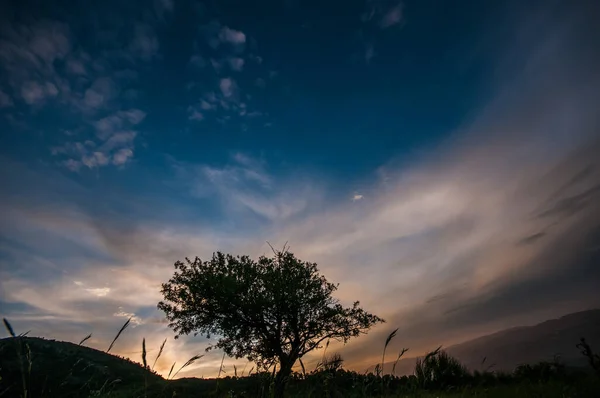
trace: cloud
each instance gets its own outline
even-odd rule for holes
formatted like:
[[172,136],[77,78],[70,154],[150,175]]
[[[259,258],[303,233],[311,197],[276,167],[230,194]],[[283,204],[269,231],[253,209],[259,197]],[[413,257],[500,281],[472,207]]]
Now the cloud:
[[223,45],[231,51],[239,53],[244,52],[246,41],[246,35],[242,32],[222,25],[217,21],[213,21],[201,27],[201,31],[205,39],[211,48],[216,49]]
[[243,58],[236,57],[232,57],[227,60],[231,69],[235,71],[239,72],[243,70],[244,64],[245,62]]
[[53,156],[70,157],[62,161],[65,167],[74,172],[80,171],[82,165],[90,169],[110,165],[121,166],[133,157],[134,142],[138,133],[133,128],[144,120],[146,116],[145,112],[138,109],[133,108],[126,110],[121,110],[92,123],[96,131],[95,138],[82,142],[69,142],[63,145],[52,147]]
[[201,121],[205,119],[205,116],[200,112],[195,109],[193,108],[195,107],[190,106],[189,108],[188,106],[189,119],[192,120]]
[[[138,325],[125,333],[114,353],[138,358],[140,338],[146,337],[150,348],[171,335],[155,305],[160,298],[160,284],[173,274],[172,262],[187,256],[209,257],[214,250],[256,256],[269,253],[266,240],[279,247],[287,240],[300,258],[316,262],[329,280],[341,283],[337,296],[345,303],[359,299],[365,308],[385,318],[389,322],[340,349],[349,368],[362,369],[380,359],[381,343],[391,328],[401,328],[389,351],[407,345],[417,355],[440,344],[446,345],[507,327],[534,322],[600,304],[597,296],[600,217],[598,208],[600,176],[597,108],[600,84],[596,72],[582,67],[581,46],[573,46],[563,37],[534,29],[536,48],[521,48],[522,69],[496,70],[499,77],[492,95],[436,151],[410,160],[391,161],[374,170],[354,195],[355,185],[328,180],[320,174],[295,171],[271,158],[236,152],[224,162],[202,160],[197,163],[171,158],[171,173],[141,175],[133,190],[107,190],[104,178],[81,181],[41,163],[1,159],[0,223],[13,226],[0,232],[0,303],[15,326],[48,337],[76,341],[93,330],[92,346],[105,349],[127,316],[135,316]],[[120,107],[111,100],[120,90],[115,77],[105,70],[76,92],[81,102],[88,88],[103,99],[92,103],[82,120],[92,134],[73,133],[71,142],[54,147],[54,153],[72,170],[120,165],[131,159],[144,111]],[[232,81],[218,80],[198,96],[193,110],[218,117],[246,113],[239,87]],[[175,360],[184,360],[207,345],[207,339],[194,337],[168,342],[163,371]],[[221,354],[211,352],[201,367],[193,367],[187,375],[217,375]],[[31,51],[31,64],[47,68],[45,59]],[[98,80],[109,75],[115,86],[105,91]],[[28,71],[19,82],[35,81],[43,88],[46,81],[33,79]],[[143,184],[144,177],[153,182],[151,188]],[[64,93],[55,79],[58,94]]]
[[14,104],[14,103],[11,97],[6,93],[4,91],[0,89],[0,108],[12,107]]
[[216,109],[216,105],[215,104],[211,104],[208,102],[204,100],[201,100],[200,104],[200,108],[204,110],[212,110]]
[[88,73],[84,64],[85,63],[80,60],[72,58],[71,58],[67,60],[66,67],[70,74],[79,75],[85,76]]
[[[4,24],[0,46],[0,70],[11,93],[10,102],[0,95],[4,107],[18,101],[26,106],[23,112],[10,114],[11,124],[31,127],[35,125],[35,116],[52,103],[56,123],[47,124],[44,128],[50,151],[66,169],[73,171],[120,165],[131,159],[134,152],[134,139],[138,133],[133,127],[141,123],[145,116],[144,112],[133,107],[139,73],[131,68],[138,60],[149,60],[158,56],[159,43],[153,28],[153,17],[148,19],[148,24],[137,21],[123,27],[123,36],[132,38],[130,44],[125,50],[115,47],[115,42],[101,37],[104,32],[115,31],[114,21],[108,22],[99,17],[97,21],[99,31],[92,54],[88,52],[79,30],[80,24],[70,24],[47,19],[39,20],[33,16],[21,19],[29,24],[10,23]],[[68,128],[70,135],[59,133],[59,125],[77,125],[77,128]],[[156,6],[170,10],[169,2],[158,2]]]
[[147,61],[157,57],[159,53],[159,43],[153,28],[151,26],[144,24],[136,24],[134,34],[130,47],[131,51],[141,58],[142,60]]
[[88,112],[94,112],[101,108],[104,108],[110,105],[110,101],[114,99],[118,95],[119,89],[116,83],[110,77],[98,77],[85,92],[82,103],[78,104],[81,110]]
[[403,3],[396,0],[391,1],[383,0],[367,0],[366,5],[367,9],[361,16],[362,23],[367,23],[376,24],[378,28],[385,29],[398,24],[403,20]]
[[121,148],[114,154],[113,159],[113,164],[116,165],[122,165],[126,163],[129,159],[133,157],[133,152],[131,149],[127,148]]
[[231,78],[223,78],[220,80],[219,87],[221,92],[224,97],[228,98],[233,96],[237,89],[237,86],[235,81]]
[[127,126],[134,126],[142,122],[146,116],[146,113],[138,109],[131,109],[123,111],[118,111],[93,123],[101,139],[102,138],[106,138],[114,132]]
[[402,21],[403,13],[402,15],[403,7],[402,3],[398,3],[397,5],[393,6],[386,11],[379,22],[379,26],[383,29],[385,29],[398,24]]
[[376,56],[375,45],[382,34],[381,30],[385,30],[402,23],[404,18],[403,11],[403,3],[396,0],[392,1],[372,0],[366,1],[366,11],[360,16],[363,24],[359,32],[360,43],[362,47],[362,54],[358,56],[364,59],[366,65],[370,64],[372,59]]
[[30,26],[6,24],[3,31],[3,36],[0,40],[0,69],[6,74],[8,84],[16,91],[21,92],[23,98],[29,104],[37,103],[49,95],[56,95],[56,86],[64,84],[60,79],[54,68],[54,61],[64,59],[71,50],[70,32],[67,25],[52,21],[40,21]]
[[23,99],[28,105],[32,105],[37,104],[44,101],[47,97],[54,97],[58,94],[58,90],[55,85],[51,83],[47,83],[42,85],[34,81],[31,81],[24,84],[21,88],[21,95]]
[[316,182],[309,183],[298,176],[294,181],[294,188],[288,190],[288,184],[284,181],[278,181],[269,174],[264,163],[241,153],[234,153],[231,158],[231,162],[223,167],[217,167],[209,165],[193,165],[174,161],[173,166],[180,180],[185,181],[190,193],[199,198],[213,198],[223,205],[226,211],[235,213],[261,223],[265,221],[276,222],[293,219],[300,216],[309,208],[309,204],[316,206],[320,201],[320,197],[314,189]]
[[219,39],[224,43],[228,43],[236,46],[240,46],[246,44],[246,36],[243,32],[232,29],[224,25],[219,32]]
[[[210,64],[215,73],[207,78],[206,71],[199,75],[197,70],[189,68],[194,75],[185,87],[191,92],[200,91],[198,99],[188,106],[188,120],[213,120],[222,125],[235,125],[242,130],[248,129],[249,122],[242,120],[247,117],[254,118],[260,115],[267,117],[267,113],[253,107],[256,102],[254,93],[242,89],[236,80],[226,75],[235,72],[240,73],[239,83],[245,81],[248,74],[245,68],[251,60],[257,66],[263,64],[263,59],[256,54],[242,55],[248,38],[245,33],[220,24],[218,21],[213,21],[200,27],[201,38],[194,43],[195,54],[190,57],[190,65],[201,69]],[[207,86],[214,85],[214,75],[218,75],[217,84],[213,91],[207,91]],[[255,83],[261,84],[266,79],[254,77]],[[209,49],[203,48],[204,41],[208,43]],[[266,70],[260,70],[265,74],[270,73]]]

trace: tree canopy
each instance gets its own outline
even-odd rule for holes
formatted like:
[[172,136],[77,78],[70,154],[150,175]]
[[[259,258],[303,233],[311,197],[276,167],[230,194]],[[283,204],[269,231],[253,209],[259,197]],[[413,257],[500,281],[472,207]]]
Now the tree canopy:
[[227,355],[239,358],[245,358],[267,368],[278,363],[279,369],[275,382],[276,395],[282,396],[285,381],[296,361],[328,339],[346,342],[351,338],[367,332],[370,327],[383,320],[359,307],[358,300],[350,307],[344,307],[332,295],[339,285],[331,283],[318,271],[317,264],[302,261],[285,249],[275,252],[273,257],[261,256],[256,262],[248,256],[235,256],[218,252],[208,261],[186,259],[175,263],[175,273],[168,282],[162,285],[163,300],[157,306],[165,313],[170,325],[179,336],[189,334],[218,335],[217,343],[206,349],[221,348]]

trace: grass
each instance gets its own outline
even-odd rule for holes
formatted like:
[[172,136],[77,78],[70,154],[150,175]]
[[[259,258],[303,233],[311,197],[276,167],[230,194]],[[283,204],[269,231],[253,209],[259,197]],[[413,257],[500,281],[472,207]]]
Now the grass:
[[[249,372],[245,377],[243,369],[239,378],[236,367],[232,376],[220,377],[224,372],[222,364],[217,379],[202,379],[192,378],[174,379],[182,370],[202,359],[203,355],[195,355],[178,368],[173,362],[166,379],[154,372],[154,367],[164,351],[166,338],[161,345],[151,367],[147,355],[146,339],[142,340],[141,364],[109,353],[130,324],[130,319],[123,325],[105,352],[83,346],[91,334],[76,344],[17,335],[9,322],[4,318],[4,324],[11,337],[0,340],[0,397],[147,397],[151,398],[168,397],[270,397],[274,372]],[[396,335],[395,330],[388,335],[383,348],[381,364],[377,364],[375,372],[362,374],[343,369],[343,360],[337,352],[327,356],[327,343],[320,363],[309,373],[302,362],[302,373],[293,373],[288,382],[287,395],[292,398],[301,397],[346,397],[350,398],[385,397],[393,398],[408,397],[438,398],[443,397],[548,397],[575,398],[600,396],[600,358],[583,338],[577,346],[589,362],[588,371],[569,369],[558,361],[518,366],[512,373],[495,372],[490,370],[470,372],[459,362],[444,352],[441,347],[418,360],[413,376],[395,377],[395,366],[408,349],[401,349],[389,375],[383,372],[387,348]]]

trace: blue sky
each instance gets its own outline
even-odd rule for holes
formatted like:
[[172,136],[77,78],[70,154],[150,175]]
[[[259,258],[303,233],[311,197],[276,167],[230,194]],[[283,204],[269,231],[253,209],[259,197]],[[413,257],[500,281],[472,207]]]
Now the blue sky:
[[[368,366],[378,354],[382,336],[397,326],[403,344],[418,352],[503,328],[597,306],[597,269],[600,216],[594,202],[598,200],[599,94],[597,31],[593,18],[599,7],[562,1],[509,2],[376,1],[316,2],[285,0],[260,2],[155,0],[142,2],[25,1],[0,6],[0,176],[3,188],[0,198],[1,311],[19,330],[74,341],[92,331],[91,345],[101,348],[129,315],[136,323],[116,351],[135,358],[141,336],[159,342],[171,334],[155,307],[160,297],[158,286],[171,275],[173,262],[186,256],[207,256],[217,250],[258,256],[269,251],[266,240],[281,246],[288,241],[296,255],[319,264],[330,279],[341,283],[339,295],[343,301],[361,300],[365,307],[389,321],[358,342],[339,349],[350,367]],[[204,347],[207,341],[195,338],[174,341],[162,367]],[[187,374],[212,375],[221,363],[217,352]]]

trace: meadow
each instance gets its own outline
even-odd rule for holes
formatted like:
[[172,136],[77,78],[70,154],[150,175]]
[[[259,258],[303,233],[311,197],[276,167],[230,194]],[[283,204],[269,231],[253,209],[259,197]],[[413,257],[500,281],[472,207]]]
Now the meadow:
[[[180,371],[203,359],[196,355],[181,365],[174,364],[166,378],[152,370],[164,348],[164,342],[155,357],[148,358],[145,340],[141,342],[142,352],[140,363],[110,353],[120,337],[127,330],[128,322],[118,332],[106,351],[100,351],[84,346],[89,334],[77,344],[44,339],[15,333],[9,321],[3,321],[11,337],[0,340],[0,397],[142,397],[146,398],[173,397],[265,397],[271,397],[275,369],[258,371],[253,368],[240,372],[235,368],[212,379],[186,378],[175,378]],[[392,332],[385,341],[381,362],[372,372],[360,373],[344,369],[342,357],[335,353],[328,355],[325,349],[321,360],[313,370],[307,370],[302,363],[302,370],[292,374],[288,382],[286,397],[350,397],[528,397],[600,397],[600,358],[584,340],[574,342],[588,361],[587,368],[572,368],[562,363],[558,357],[553,361],[520,365],[511,372],[496,372],[491,367],[485,368],[485,359],[482,359],[482,370],[471,371],[440,348],[419,359],[412,375],[395,376],[395,365],[405,352],[399,353],[390,368],[382,369],[385,363],[387,346],[394,337]]]

